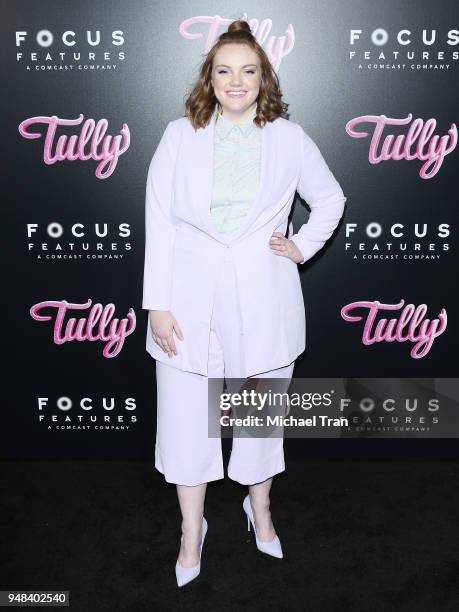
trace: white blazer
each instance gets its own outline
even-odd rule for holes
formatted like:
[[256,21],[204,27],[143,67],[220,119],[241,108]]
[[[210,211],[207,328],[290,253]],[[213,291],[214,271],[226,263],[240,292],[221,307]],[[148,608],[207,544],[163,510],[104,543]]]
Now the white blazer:
[[[184,340],[175,339],[178,354],[170,358],[153,340],[150,322],[147,322],[146,349],[153,358],[183,370],[205,375],[208,371],[208,351],[214,291],[225,253],[230,251],[238,285],[246,377],[288,365],[305,350],[306,342],[305,308],[297,264],[288,258],[274,254],[268,245],[273,231],[279,231],[295,242],[306,261],[319,251],[335,230],[343,213],[346,198],[315,143],[300,125],[280,117],[262,127],[260,182],[252,205],[237,232],[228,237],[217,231],[210,213],[213,174],[214,116],[208,125],[195,131],[186,116],[169,122],[150,163],[146,188],[145,225],[145,252],[142,308],[148,310],[170,310],[182,329]],[[287,222],[296,190],[312,209],[308,220],[294,236],[292,225]]]

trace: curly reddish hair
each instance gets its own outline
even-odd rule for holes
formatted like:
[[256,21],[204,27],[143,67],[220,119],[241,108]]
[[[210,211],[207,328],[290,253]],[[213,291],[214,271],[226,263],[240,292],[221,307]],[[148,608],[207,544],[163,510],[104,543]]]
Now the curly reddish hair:
[[282,101],[282,93],[277,75],[268,57],[251,32],[248,22],[244,20],[236,20],[231,23],[227,32],[220,35],[217,41],[209,51],[201,67],[198,79],[191,92],[185,102],[186,114],[195,130],[207,126],[210,121],[218,102],[211,81],[211,76],[214,57],[219,49],[227,44],[246,44],[256,53],[260,61],[261,75],[259,94],[257,98],[257,111],[253,121],[257,127],[263,127],[266,122],[271,122],[287,112],[288,104]]

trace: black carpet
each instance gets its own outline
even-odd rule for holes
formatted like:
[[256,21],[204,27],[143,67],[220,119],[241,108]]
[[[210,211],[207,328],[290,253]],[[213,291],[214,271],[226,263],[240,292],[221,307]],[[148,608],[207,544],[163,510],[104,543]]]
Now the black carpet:
[[249,535],[241,504],[247,488],[226,478],[208,485],[205,514],[210,526],[203,549],[201,576],[180,589],[176,586],[174,568],[179,548],[180,519],[175,486],[166,483],[150,463],[102,462],[14,462],[1,464],[1,489],[2,493],[0,589],[69,590],[71,611],[236,610],[377,611],[459,611],[459,465],[453,462],[289,462],[285,472],[275,477],[271,497],[272,516],[285,553],[281,561],[257,551],[252,530]]

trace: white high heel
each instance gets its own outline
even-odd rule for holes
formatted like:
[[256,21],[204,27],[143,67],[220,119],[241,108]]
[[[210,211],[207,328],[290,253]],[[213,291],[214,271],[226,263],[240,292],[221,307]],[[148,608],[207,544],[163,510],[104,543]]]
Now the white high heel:
[[283,554],[281,544],[277,534],[271,542],[264,542],[259,540],[257,535],[253,513],[253,512],[250,500],[250,495],[247,495],[243,502],[243,508],[247,516],[248,524],[248,531],[250,531],[250,523],[252,523],[255,534],[257,548],[262,552],[268,554],[277,558],[283,558]]
[[202,523],[202,536],[199,555],[200,559],[197,565],[190,567],[182,567],[177,560],[175,568],[177,584],[180,587],[190,582],[200,574],[201,564],[201,557],[204,540],[208,529],[208,524],[205,518],[203,516]]

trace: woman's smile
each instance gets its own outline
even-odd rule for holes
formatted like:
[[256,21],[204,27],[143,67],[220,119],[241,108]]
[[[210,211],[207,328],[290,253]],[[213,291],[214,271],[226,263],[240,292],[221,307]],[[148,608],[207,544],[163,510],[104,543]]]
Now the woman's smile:
[[235,99],[244,98],[247,93],[248,92],[244,90],[242,91],[238,91],[234,90],[236,91],[227,91],[226,93],[228,97]]

